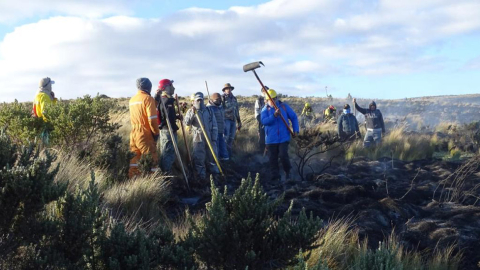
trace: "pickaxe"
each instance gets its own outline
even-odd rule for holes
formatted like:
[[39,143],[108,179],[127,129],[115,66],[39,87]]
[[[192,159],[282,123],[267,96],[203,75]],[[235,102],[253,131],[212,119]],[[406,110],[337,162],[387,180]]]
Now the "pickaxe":
[[[270,100],[272,101],[273,105],[276,110],[279,110],[278,106],[275,103],[266,89],[263,83],[260,79],[255,70],[256,69],[261,67],[261,65],[265,65],[260,61],[256,62],[254,62],[243,66],[243,70],[244,72],[253,71],[254,74],[258,81],[262,87],[262,89],[265,89],[265,92],[269,99]],[[295,137],[295,135],[285,118],[284,118],[282,113],[280,113],[280,116],[283,122],[292,136],[293,137]]]

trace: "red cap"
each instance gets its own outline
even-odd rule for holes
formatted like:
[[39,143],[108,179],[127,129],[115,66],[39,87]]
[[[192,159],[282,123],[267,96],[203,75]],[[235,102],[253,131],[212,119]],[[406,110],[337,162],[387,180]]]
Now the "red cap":
[[166,86],[173,85],[171,84],[175,81],[167,79],[163,79],[159,81],[158,89],[163,90],[164,90]]

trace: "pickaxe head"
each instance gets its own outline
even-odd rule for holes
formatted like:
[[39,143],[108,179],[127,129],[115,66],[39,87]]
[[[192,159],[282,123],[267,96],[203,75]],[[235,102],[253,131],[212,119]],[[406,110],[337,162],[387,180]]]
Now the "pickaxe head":
[[258,68],[262,66],[260,65],[264,66],[264,64],[260,61],[256,62],[253,62],[249,64],[244,65],[243,68],[244,72],[247,72]]

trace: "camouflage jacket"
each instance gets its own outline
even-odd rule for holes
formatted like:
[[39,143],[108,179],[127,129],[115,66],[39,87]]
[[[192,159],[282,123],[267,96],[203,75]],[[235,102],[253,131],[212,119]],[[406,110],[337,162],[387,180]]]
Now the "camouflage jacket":
[[236,119],[237,123],[241,123],[239,112],[239,108],[238,103],[236,97],[232,94],[228,95],[224,94],[222,96],[223,105],[225,112],[225,120],[230,120],[235,121]]

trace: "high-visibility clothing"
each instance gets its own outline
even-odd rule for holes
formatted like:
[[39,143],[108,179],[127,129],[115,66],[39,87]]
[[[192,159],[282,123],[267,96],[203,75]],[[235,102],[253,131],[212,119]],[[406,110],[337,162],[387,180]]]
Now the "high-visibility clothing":
[[35,97],[33,104],[33,107],[32,111],[35,117],[41,117],[45,120],[47,119],[44,115],[46,106],[50,104],[55,104],[57,101],[57,99],[53,99],[47,94],[43,92],[39,92]]
[[313,110],[310,106],[306,107],[308,106],[305,106],[302,111],[301,115],[304,115],[308,117],[312,117],[315,118],[315,113],[314,115]]
[[136,95],[131,98],[129,102],[130,118],[131,120],[132,130],[130,134],[130,150],[135,153],[135,157],[130,160],[129,179],[140,173],[138,169],[138,162],[143,154],[151,154],[153,159],[154,164],[152,170],[153,171],[158,170],[158,158],[156,148],[156,144],[154,136],[158,138],[159,134],[158,119],[156,105],[154,98],[144,91],[139,90]]

